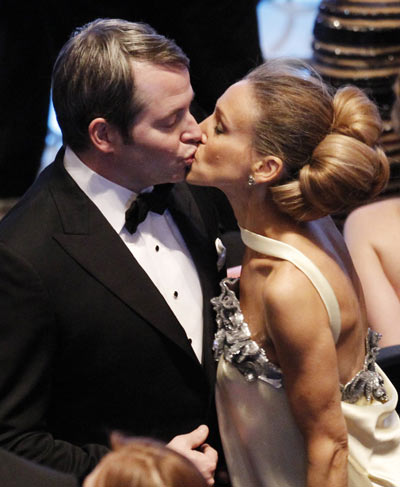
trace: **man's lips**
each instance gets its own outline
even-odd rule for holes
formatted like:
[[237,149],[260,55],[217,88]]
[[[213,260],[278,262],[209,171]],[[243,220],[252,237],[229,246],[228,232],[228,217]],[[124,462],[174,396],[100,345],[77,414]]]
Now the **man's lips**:
[[184,159],[184,160],[187,165],[191,165],[195,160],[195,152],[197,151],[194,151],[191,155]]

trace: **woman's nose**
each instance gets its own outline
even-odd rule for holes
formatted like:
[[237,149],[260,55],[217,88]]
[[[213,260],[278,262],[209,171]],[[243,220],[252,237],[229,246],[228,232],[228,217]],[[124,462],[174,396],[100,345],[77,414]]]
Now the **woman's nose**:
[[181,141],[185,143],[193,143],[191,142],[197,143],[201,141],[202,134],[202,130],[201,130],[199,125],[192,114],[191,115],[189,112],[187,121],[186,130],[182,133],[181,137]]
[[207,141],[207,131],[208,125],[210,121],[210,116],[206,118],[199,124],[202,133],[201,142],[203,144],[205,144]]

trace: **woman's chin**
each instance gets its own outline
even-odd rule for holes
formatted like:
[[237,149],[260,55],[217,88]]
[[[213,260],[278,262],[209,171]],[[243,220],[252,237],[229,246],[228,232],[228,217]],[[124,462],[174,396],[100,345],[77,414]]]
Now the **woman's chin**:
[[191,167],[187,173],[186,176],[186,182],[190,184],[204,186],[209,186],[211,185],[209,180],[202,174],[197,171]]

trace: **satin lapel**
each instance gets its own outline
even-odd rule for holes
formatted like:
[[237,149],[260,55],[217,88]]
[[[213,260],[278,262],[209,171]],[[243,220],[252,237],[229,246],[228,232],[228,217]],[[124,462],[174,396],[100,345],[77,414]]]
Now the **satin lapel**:
[[64,231],[53,236],[68,254],[100,282],[138,314],[179,346],[196,361],[197,359],[188,341],[186,334],[162,296],[147,275],[97,208],[78,187],[64,169],[62,162],[58,161],[57,176],[51,187],[52,194],[58,208]]
[[213,356],[212,347],[213,340],[216,327],[215,318],[210,301],[212,297],[216,296],[219,291],[219,274],[217,268],[217,255],[215,247],[215,236],[209,235],[208,231],[198,207],[188,187],[185,183],[176,184],[172,192],[168,207],[184,238],[197,269],[203,293],[203,315],[204,319],[203,340],[203,365],[210,384],[213,385],[215,381],[216,364]]

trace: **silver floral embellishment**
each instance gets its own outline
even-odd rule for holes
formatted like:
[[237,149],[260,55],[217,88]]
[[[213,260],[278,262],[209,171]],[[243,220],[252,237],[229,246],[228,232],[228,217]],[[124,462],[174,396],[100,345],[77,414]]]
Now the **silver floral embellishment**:
[[342,396],[342,400],[349,403],[356,403],[361,397],[365,397],[370,403],[374,399],[383,403],[388,401],[388,397],[384,387],[384,381],[380,374],[375,369],[376,359],[380,349],[378,345],[381,335],[368,328],[368,333],[366,337],[366,355],[363,369],[356,374],[348,383],[341,387]]
[[221,291],[221,295],[210,300],[216,313],[217,330],[214,341],[213,348],[216,360],[219,360],[223,356],[225,360],[232,364],[243,374],[247,381],[252,382],[258,379],[267,382],[277,388],[282,387],[282,375],[280,369],[269,361],[263,349],[252,339],[248,326],[241,311],[239,302],[233,289],[240,279],[225,278],[220,282]]

